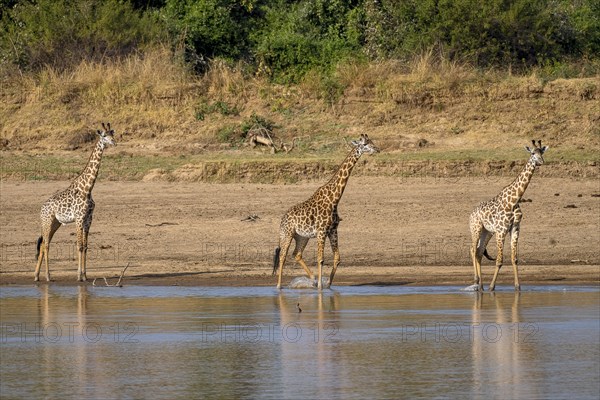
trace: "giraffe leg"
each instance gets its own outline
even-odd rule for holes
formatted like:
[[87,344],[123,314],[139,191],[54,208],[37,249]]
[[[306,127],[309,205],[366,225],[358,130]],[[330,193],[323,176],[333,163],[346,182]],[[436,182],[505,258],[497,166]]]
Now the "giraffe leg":
[[322,290],[322,271],[324,259],[324,246],[326,238],[325,232],[319,232],[317,236],[317,257],[318,271],[317,280],[318,278],[317,287],[320,290]]
[[37,282],[39,281],[39,275],[41,267],[44,257],[44,249],[45,243],[44,245],[44,240],[42,239],[39,252],[35,270],[34,275],[34,281]]
[[92,221],[93,211],[93,204],[84,221],[83,226],[82,248],[83,248],[81,264],[81,274],[79,277],[81,281],[87,281],[86,271],[87,265],[88,236]]
[[291,235],[287,235],[283,237],[283,241],[280,237],[280,243],[283,244],[280,252],[279,259],[279,269],[278,278],[277,289],[281,289],[282,278],[282,274],[285,261],[293,236]]
[[515,291],[520,291],[520,285],[518,275],[518,241],[519,231],[518,229],[512,232],[511,237],[511,259],[513,267],[514,273],[514,281]]
[[47,212],[45,203],[41,209],[40,217],[41,223],[41,243],[39,238],[38,240],[37,247],[37,260],[36,267],[34,273],[34,281],[37,282],[39,281],[39,275],[42,263],[44,259],[45,255],[45,244],[48,242],[49,234],[51,230],[52,222],[52,218]]
[[474,269],[474,284],[478,284],[478,290],[482,292],[483,288],[481,276],[481,269],[476,252],[476,245],[472,244],[470,252]]
[[503,258],[503,248],[506,232],[501,233],[497,233],[496,241],[497,243],[497,250],[496,267],[492,281],[489,287],[489,291],[494,291],[496,283],[497,278],[500,270],[502,266]]
[[309,238],[297,235],[296,234],[295,239],[296,244],[293,252],[295,259],[302,267],[310,279],[314,279],[314,275],[303,259],[302,254],[309,240]]
[[511,261],[513,266],[514,274],[514,281],[515,291],[520,291],[520,285],[518,277],[518,241],[520,230],[520,222],[522,218],[522,213],[519,207],[515,212],[515,221],[512,228],[511,233]]
[[77,221],[76,231],[77,235],[78,262],[77,281],[83,281],[82,277],[83,271],[84,246],[84,232],[83,221]]
[[328,235],[330,243],[333,253],[333,267],[328,281],[327,288],[331,286],[338,266],[340,262],[340,254],[338,244],[338,239],[337,228],[330,230]]
[[46,279],[49,283],[50,279],[49,264],[49,245],[55,233],[61,225],[61,224],[58,220],[54,219],[53,219],[50,232],[48,239],[47,244],[45,251],[45,259],[46,275]]
[[87,251],[88,247],[87,245],[88,235],[89,231],[85,230],[83,234],[83,245],[82,262],[82,266],[81,281],[87,281],[86,271],[87,263]]
[[77,239],[78,260],[77,281],[81,281],[82,266],[83,236],[83,229],[78,222],[77,226],[78,225],[76,229]]
[[483,292],[483,286],[481,274],[481,257],[478,251],[481,238],[483,230],[483,226],[480,224],[476,224],[472,223],[471,226],[472,242],[470,251],[474,269],[474,283],[478,285],[478,290]]
[[51,219],[49,218],[42,223],[42,242],[40,246],[40,250],[34,276],[34,281],[39,281],[39,275],[42,263],[45,261],[46,276],[46,280],[50,283],[49,262],[49,245],[55,233],[61,225],[53,216]]
[[488,244],[491,239],[493,235],[492,233],[488,231],[484,228],[481,233],[479,242],[478,247],[476,251],[476,260],[478,268],[479,280],[480,285],[479,290],[483,292],[483,280],[481,270],[481,263],[483,256]]

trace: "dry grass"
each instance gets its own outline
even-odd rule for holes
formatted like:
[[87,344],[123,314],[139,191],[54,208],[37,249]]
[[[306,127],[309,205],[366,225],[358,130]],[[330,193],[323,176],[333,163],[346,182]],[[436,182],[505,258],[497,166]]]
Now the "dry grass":
[[183,64],[173,60],[173,54],[165,49],[157,49],[141,55],[131,56],[121,60],[100,63],[82,62],[73,70],[59,74],[49,67],[33,76],[28,76],[22,81],[21,90],[30,95],[26,97],[28,102],[49,102],[60,101],[64,103],[76,100],[94,107],[109,105],[124,106],[132,104],[150,106],[163,99],[171,99],[178,104],[184,103],[189,99],[196,82]]
[[244,63],[239,63],[232,67],[221,60],[217,60],[211,64],[207,74],[203,77],[202,81],[206,88],[205,93],[208,98],[241,103],[246,102],[256,93],[257,88],[265,85],[265,82],[261,79],[244,74]]
[[[112,60],[101,63],[84,63],[62,74],[48,68],[36,74],[21,75],[13,74],[2,83],[0,114],[0,149],[33,152],[51,152],[81,147],[86,152],[90,145],[76,141],[82,133],[95,130],[101,121],[109,121],[124,135],[120,141],[126,145],[118,150],[130,154],[153,154],[164,155],[228,153],[237,157],[250,157],[260,151],[219,142],[218,135],[224,128],[238,126],[254,114],[274,122],[276,136],[289,142],[294,136],[303,138],[292,157],[333,155],[347,150],[344,139],[364,131],[370,133],[389,154],[421,153],[419,158],[436,157],[445,152],[456,154],[495,149],[518,148],[533,137],[541,139],[579,160],[577,153],[588,154],[590,147],[600,147],[600,117],[597,105],[600,98],[600,77],[546,81],[535,73],[523,76],[514,75],[507,71],[479,71],[468,65],[442,58],[432,52],[425,52],[407,63],[392,61],[367,63],[350,61],[339,65],[332,78],[316,73],[308,74],[300,84],[293,86],[274,85],[263,77],[252,75],[244,64],[232,65],[219,61],[213,62],[208,72],[200,78],[188,70],[177,53],[160,48],[120,60]],[[229,113],[219,112],[223,107],[237,110]],[[199,115],[201,105],[211,113]]]

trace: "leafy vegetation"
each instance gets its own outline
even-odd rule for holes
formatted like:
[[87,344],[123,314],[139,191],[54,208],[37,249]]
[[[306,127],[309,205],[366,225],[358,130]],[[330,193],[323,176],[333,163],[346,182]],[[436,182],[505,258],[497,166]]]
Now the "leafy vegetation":
[[[327,0],[0,0],[0,167],[0,175],[38,179],[66,177],[79,171],[92,145],[86,135],[94,132],[100,121],[110,121],[119,130],[121,146],[106,155],[118,168],[107,175],[139,179],[147,173],[168,174],[185,164],[214,157],[249,159],[263,153],[271,160],[338,159],[347,149],[346,142],[365,130],[386,151],[377,158],[383,162],[389,157],[389,166],[406,161],[521,160],[522,154],[511,156],[515,143],[539,137],[553,147],[551,162],[576,162],[597,172],[595,151],[600,137],[597,102],[600,97],[600,72],[598,10],[600,0],[554,1],[493,0],[483,3],[470,0],[405,0]],[[264,146],[253,147],[252,139],[260,134],[274,140],[276,156]]]
[[47,0],[19,1],[3,0],[0,31],[0,56],[3,64],[16,66],[23,70],[39,69],[45,66],[51,66],[60,70],[75,67],[82,61],[94,61],[123,56],[142,49],[150,44],[159,42],[164,39],[156,13],[136,11],[130,2],[115,0]]
[[59,70],[73,68],[81,61],[99,61],[116,57],[124,57],[149,47],[167,43],[183,51],[184,58],[197,72],[207,72],[209,59],[221,58],[231,63],[242,61],[257,73],[265,74],[278,83],[298,82],[311,70],[330,76],[339,62],[349,59],[357,60],[410,59],[416,53],[434,48],[450,60],[458,60],[482,67],[509,65],[513,68],[544,67],[552,74],[558,75],[571,73],[565,65],[578,60],[597,60],[600,53],[600,0],[417,0],[395,1],[389,0],[167,0],[0,0],[0,58],[4,71],[16,67],[22,71],[51,67]]

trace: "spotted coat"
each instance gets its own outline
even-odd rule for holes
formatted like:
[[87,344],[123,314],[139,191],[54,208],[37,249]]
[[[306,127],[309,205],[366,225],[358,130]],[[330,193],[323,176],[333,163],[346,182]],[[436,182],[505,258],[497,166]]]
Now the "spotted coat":
[[58,192],[53,195],[42,205],[40,214],[41,226],[41,235],[38,241],[38,252],[34,280],[38,282],[42,262],[45,260],[46,274],[46,280],[50,282],[50,277],[48,261],[49,255],[49,245],[54,234],[61,225],[76,222],[78,257],[78,280],[83,281],[87,280],[86,273],[87,249],[88,235],[92,220],[95,204],[92,198],[92,192],[99,170],[103,152],[106,146],[115,145],[114,138],[114,130],[110,129],[110,124],[102,124],[103,130],[97,130],[99,138],[83,171],[71,184],[67,189]]
[[503,261],[503,247],[505,238],[510,232],[511,238],[511,259],[514,271],[515,285],[515,290],[521,290],[518,278],[518,265],[517,251],[521,220],[523,216],[519,203],[537,167],[544,163],[543,155],[549,146],[541,146],[541,140],[537,144],[533,141],[533,148],[525,147],[531,156],[516,179],[491,200],[480,203],[470,215],[471,249],[471,257],[473,262],[475,281],[480,291],[484,290],[481,275],[481,260],[484,255],[491,259],[487,254],[486,247],[492,236],[496,235],[497,248],[496,269],[489,290],[494,291],[497,277]]
[[286,212],[281,221],[279,233],[279,245],[275,253],[273,274],[279,269],[277,288],[281,288],[283,268],[291,241],[295,240],[296,245],[293,252],[295,259],[303,268],[310,278],[314,280],[314,274],[302,259],[302,253],[310,238],[317,238],[317,257],[318,277],[317,284],[318,288],[322,289],[322,270],[325,239],[329,239],[334,255],[333,267],[327,286],[331,285],[340,260],[337,229],[340,221],[337,206],[343,194],[352,170],[362,154],[372,154],[379,151],[366,134],[362,134],[359,140],[351,142],[354,147],[347,156],[329,182],[321,187],[307,200],[293,206]]

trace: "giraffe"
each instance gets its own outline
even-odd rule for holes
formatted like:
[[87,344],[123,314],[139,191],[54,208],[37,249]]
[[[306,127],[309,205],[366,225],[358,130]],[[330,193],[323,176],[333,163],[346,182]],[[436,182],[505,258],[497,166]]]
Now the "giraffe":
[[39,281],[39,274],[42,263],[45,259],[46,280],[50,282],[49,263],[49,245],[54,234],[60,226],[75,222],[77,233],[78,261],[78,281],[86,281],[86,267],[88,234],[92,221],[92,217],[95,206],[91,193],[97,177],[103,152],[106,146],[115,145],[114,132],[111,128],[110,123],[106,124],[102,123],[103,131],[96,131],[99,137],[86,166],[82,172],[71,184],[68,188],[53,195],[42,205],[40,214],[42,234],[37,241],[37,263],[34,277],[34,281]]
[[486,247],[492,236],[496,234],[497,251],[496,262],[496,267],[492,281],[489,287],[489,291],[494,291],[497,278],[503,262],[503,248],[506,235],[510,232],[511,240],[511,257],[514,273],[514,281],[515,291],[519,291],[517,247],[520,229],[520,223],[523,216],[519,203],[531,179],[536,168],[544,163],[543,154],[548,150],[548,146],[542,146],[540,140],[536,143],[532,139],[533,147],[525,146],[526,151],[530,153],[530,157],[520,173],[514,181],[503,189],[498,195],[490,200],[480,203],[470,215],[471,246],[470,252],[474,268],[475,280],[479,291],[483,291],[483,286],[481,274],[481,260],[484,255],[489,259],[493,260],[487,253]]
[[302,253],[310,238],[317,238],[318,289],[322,290],[322,271],[325,241],[328,237],[334,255],[333,266],[327,287],[331,285],[337,268],[340,262],[340,255],[338,247],[338,237],[337,230],[340,220],[337,210],[337,206],[342,196],[352,170],[362,154],[373,154],[380,151],[366,134],[361,134],[360,140],[350,142],[354,146],[331,179],[317,190],[309,199],[290,208],[282,219],[279,232],[279,245],[275,250],[273,274],[279,269],[277,288],[281,290],[282,274],[285,261],[291,241],[295,239],[295,248],[293,252],[295,259],[302,267],[310,279],[314,279],[314,275],[302,258]]

